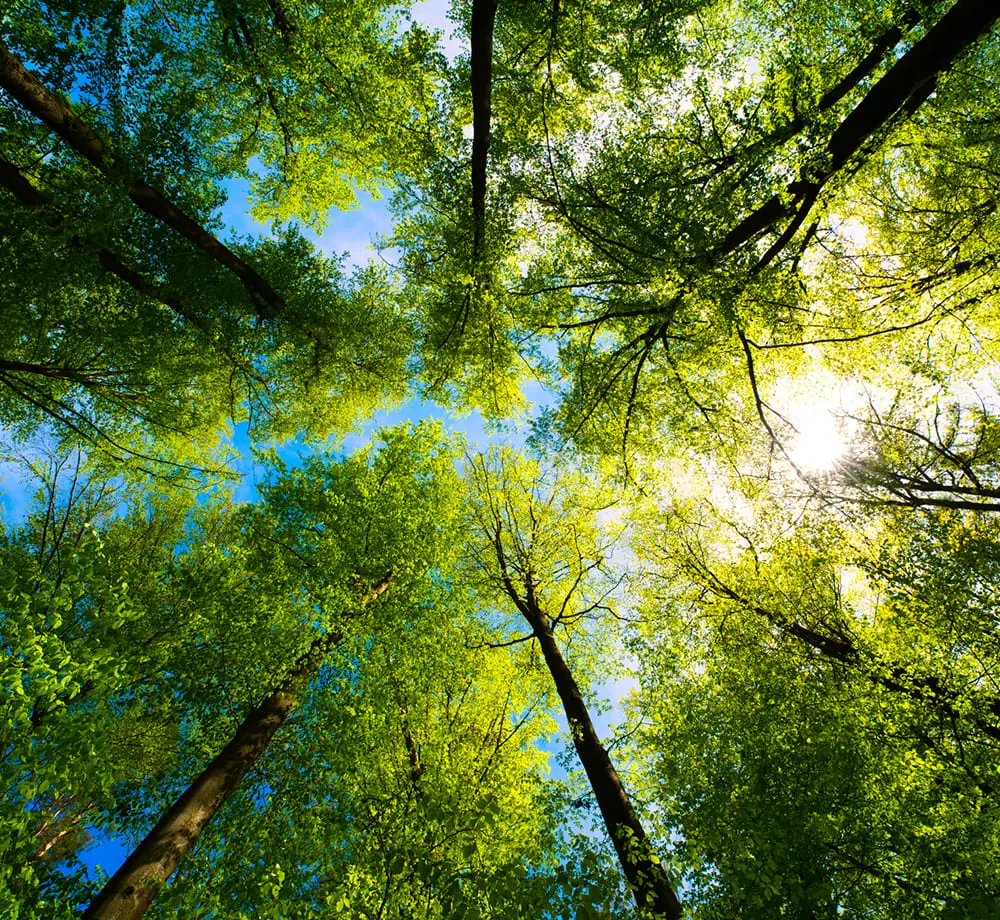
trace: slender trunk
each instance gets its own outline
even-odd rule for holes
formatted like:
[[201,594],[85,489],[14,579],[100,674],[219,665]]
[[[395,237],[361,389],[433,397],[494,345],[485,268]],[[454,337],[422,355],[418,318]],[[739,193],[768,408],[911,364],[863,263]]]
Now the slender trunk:
[[[97,250],[98,261],[102,269],[114,275],[137,292],[166,306],[189,323],[207,334],[209,330],[205,321],[188,309],[162,285],[131,267],[117,254],[103,247]],[[64,217],[53,209],[50,200],[25,177],[15,165],[0,156],[0,185],[8,190],[24,207],[34,211],[50,210],[49,225],[56,230],[63,226]],[[74,240],[87,241],[85,237],[73,236]]]
[[233,738],[164,815],[90,904],[83,916],[85,920],[133,920],[145,913],[160,887],[175,870],[220,807],[261,755],[296,703],[303,681],[311,672],[297,667],[279,689],[272,693],[244,719]]
[[134,181],[129,185],[128,196],[139,208],[163,223],[185,238],[239,278],[244,287],[249,293],[259,315],[265,319],[272,319],[286,310],[285,302],[262,276],[215,237],[158,191],[142,181]]
[[284,9],[278,0],[267,0],[268,5],[272,12],[272,15],[275,25],[279,31],[286,45],[288,45],[288,38],[295,30],[288,19]]
[[472,204],[474,224],[473,251],[473,262],[479,258],[485,226],[487,183],[487,161],[491,135],[491,103],[493,48],[495,20],[498,4],[497,0],[473,0],[470,29],[471,44],[470,55],[471,74],[470,79],[473,109],[473,138],[471,167],[472,179]]
[[653,860],[653,853],[645,832],[613,764],[594,727],[580,689],[559,649],[552,632],[540,615],[532,615],[531,620],[546,663],[554,682],[565,712],[578,756],[586,772],[625,877],[634,894],[637,905],[659,919],[678,920],[681,916],[681,906],[662,866]]
[[[940,20],[881,77],[834,131],[826,145],[830,160],[825,173],[814,181],[805,175],[786,188],[795,198],[790,204],[784,204],[779,197],[774,197],[742,220],[723,240],[717,252],[718,257],[728,255],[757,235],[794,213],[795,221],[792,233],[786,233],[758,262],[757,269],[763,268],[778,254],[808,215],[822,186],[845,166],[871,136],[884,127],[901,109],[913,113],[929,95],[939,74],[948,69],[955,60],[991,29],[1000,14],[1000,5],[992,0],[959,0]],[[820,106],[825,107],[832,104],[825,95]],[[867,57],[858,68],[868,67]],[[892,40],[892,34],[887,34],[885,41]],[[850,82],[846,77],[841,89]]]
[[[63,839],[77,830],[84,817],[93,807],[92,803],[87,805],[77,814],[64,822],[62,826],[51,833],[29,860],[30,864],[44,859],[49,852]],[[42,840],[48,831],[53,828],[58,813],[53,819],[44,823],[34,835],[36,839]]]
[[[787,618],[753,602],[716,577],[707,569],[701,570],[711,581],[711,590],[718,595],[734,601],[750,612],[762,617],[784,633],[802,642],[832,661],[857,669],[867,681],[890,691],[907,696],[917,702],[930,704],[954,724],[964,717],[957,705],[959,694],[946,686],[937,676],[915,674],[907,667],[860,649],[850,637],[842,634],[837,636],[825,635],[803,624]],[[970,713],[968,717],[973,725],[989,737],[1000,741],[1000,727]],[[1000,718],[1000,699],[980,696],[979,701],[995,717]]]
[[[886,53],[902,39],[905,29],[912,28],[920,19],[919,13],[911,9],[903,16],[902,25],[893,25],[878,36],[869,52],[857,65],[822,96],[819,103],[819,111],[824,111],[832,107],[857,87],[859,83],[875,69]],[[719,255],[726,255],[795,211],[795,203],[786,204],[776,195],[746,217],[726,235],[720,247]],[[806,128],[806,122],[798,116],[783,132],[788,140]],[[795,193],[794,183],[788,189]],[[798,223],[806,218],[804,212]]]
[[[210,336],[211,332],[205,320],[198,316],[165,290],[164,286],[142,274],[129,266],[116,254],[105,248],[98,250],[98,260],[102,268],[120,279],[139,293],[166,306],[180,317],[205,334]],[[236,363],[234,355],[227,354]]]
[[400,683],[394,669],[391,657],[386,652],[385,657],[389,677],[395,702],[400,715],[404,742],[410,767],[410,777],[415,791],[419,796],[421,793],[421,785],[424,769],[419,749],[411,730],[407,709],[400,688]]
[[887,51],[895,47],[903,37],[904,30],[908,30],[917,24],[921,18],[919,12],[911,8],[902,16],[902,26],[894,24],[877,38],[868,54],[844,77],[821,97],[819,106],[820,112],[832,107],[852,90],[877,67]]
[[101,369],[89,370],[78,368],[56,366],[10,360],[0,358],[0,371],[6,371],[45,377],[50,379],[65,380],[85,386],[92,387],[101,387],[105,382],[105,378],[114,377],[113,373]]
[[[316,639],[275,691],[247,715],[232,739],[168,810],[86,909],[82,920],[137,920],[145,913],[160,887],[174,871],[227,798],[253,766],[294,707],[299,696],[322,665],[328,653],[341,639],[340,633],[331,633]],[[371,592],[368,600],[374,600],[388,589],[391,579],[387,578]]]
[[[58,136],[105,175],[114,174],[116,165],[103,140],[75,113],[69,105],[41,83],[0,40],[0,85]],[[285,310],[286,304],[265,279],[196,221],[185,213],[160,192],[137,178],[129,182],[127,195],[140,209],[169,227],[237,276],[251,297],[261,318],[272,318]]]

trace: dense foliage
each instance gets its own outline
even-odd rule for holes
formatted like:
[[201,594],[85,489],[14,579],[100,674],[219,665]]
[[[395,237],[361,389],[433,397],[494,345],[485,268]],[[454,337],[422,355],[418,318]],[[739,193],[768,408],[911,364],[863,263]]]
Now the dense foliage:
[[[1000,398],[997,394],[1000,9],[985,0],[720,0],[453,2],[448,14],[461,50],[449,57],[423,6],[331,0],[77,0],[63,5],[17,0],[0,11],[0,447],[8,506],[0,536],[0,917],[28,918],[524,918],[992,918],[1000,911],[1000,532]],[[380,259],[353,270],[316,235],[370,195],[392,201]],[[495,426],[491,449],[426,422],[375,429],[374,413],[429,400],[452,410],[480,409]],[[220,217],[228,195],[245,186],[262,234],[241,237]],[[132,852],[113,878],[87,870],[93,847],[112,839]],[[255,472],[239,483],[237,455],[249,443]],[[366,443],[348,453],[343,437],[361,431]]]

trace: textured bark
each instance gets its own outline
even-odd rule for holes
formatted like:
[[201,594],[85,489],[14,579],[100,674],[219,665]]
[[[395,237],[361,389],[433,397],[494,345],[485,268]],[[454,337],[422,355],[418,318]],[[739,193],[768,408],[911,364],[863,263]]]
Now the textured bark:
[[[97,259],[102,269],[114,275],[139,293],[161,303],[202,331],[207,331],[207,324],[186,307],[160,284],[126,263],[121,257],[106,248],[102,247],[97,250]],[[7,188],[24,207],[36,211],[43,211],[48,208],[51,212],[48,221],[52,228],[57,229],[63,226],[65,218],[52,207],[51,201],[26,178],[15,165],[0,156],[0,186]],[[22,368],[6,367],[6,369],[34,372],[27,366]],[[77,235],[73,238],[83,244],[87,242],[85,237]],[[48,376],[60,376],[49,372]]]
[[471,74],[470,79],[473,109],[473,138],[471,167],[472,179],[472,205],[474,222],[473,261],[477,259],[480,253],[485,226],[487,183],[487,163],[491,137],[491,102],[494,29],[498,0],[473,0],[470,31],[471,39],[470,60]]
[[83,915],[84,920],[134,920],[145,913],[161,885],[172,874],[205,827],[262,753],[297,701],[298,691],[287,684],[270,695],[245,718],[235,736],[165,814],[91,903]]
[[[106,175],[113,175],[119,168],[103,141],[72,109],[69,105],[46,87],[0,42],[0,85],[53,132]],[[138,178],[128,183],[127,194],[137,207],[172,229],[238,277],[251,296],[259,315],[263,318],[272,318],[286,309],[285,303],[264,278],[197,222],[174,204],[163,194]]]
[[[234,737],[171,807],[95,898],[83,915],[83,920],[137,920],[145,913],[160,887],[174,871],[227,798],[253,766],[294,707],[299,696],[322,665],[328,653],[342,639],[338,632],[317,638],[277,689],[247,715]],[[376,599],[388,589],[391,580],[387,578],[369,594],[368,601]]]
[[681,906],[662,866],[651,859],[653,853],[645,832],[613,764],[594,727],[581,692],[543,616],[535,609],[529,618],[563,706],[577,753],[587,775],[626,879],[633,891],[637,905],[655,917],[677,920],[681,917]]
[[[792,204],[786,206],[775,196],[741,221],[724,239],[718,250],[718,256],[728,255],[757,235],[793,213],[796,229],[806,219],[823,185],[842,169],[872,135],[889,124],[892,118],[902,110],[912,114],[933,91],[937,77],[990,30],[1000,15],[1000,5],[990,0],[959,0],[938,22],[882,76],[833,132],[827,144],[829,160],[825,173],[814,181],[811,177],[803,176],[786,190],[796,197]],[[770,262],[790,240],[794,232],[782,234],[781,246],[774,246],[758,261],[758,270]],[[860,73],[852,85],[850,74],[832,92],[848,91],[864,75]],[[855,70],[874,69],[869,55]],[[831,104],[825,95],[821,103]]]
[[108,170],[107,151],[104,143],[96,133],[72,111],[70,106],[41,83],[0,40],[0,85],[24,107],[47,125],[50,129],[101,171]]

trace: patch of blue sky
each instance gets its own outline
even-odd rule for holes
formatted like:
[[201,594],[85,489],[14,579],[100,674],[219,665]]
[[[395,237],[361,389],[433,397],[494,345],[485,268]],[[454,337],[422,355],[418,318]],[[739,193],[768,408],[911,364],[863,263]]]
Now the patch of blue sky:
[[1,460],[0,465],[0,521],[5,526],[15,526],[24,519],[32,499],[32,491],[28,484],[28,478],[23,463],[17,460]]
[[124,862],[137,843],[129,840],[123,836],[111,837],[101,834],[91,839],[91,843],[79,852],[78,857],[86,870],[89,878],[96,882],[104,876],[112,876]]
[[462,54],[467,53],[466,43],[458,34],[457,23],[451,16],[451,3],[447,0],[422,0],[413,5],[411,17],[413,20],[442,33],[438,42],[439,47],[449,61],[453,61]]
[[[390,259],[394,256],[391,250],[381,252],[377,250],[377,237],[389,234],[392,229],[392,219],[388,206],[388,196],[376,197],[365,191],[357,191],[357,207],[352,209],[332,212],[321,234],[307,227],[300,228],[304,236],[323,254],[332,258],[342,257],[345,270],[349,273],[351,269],[365,266],[377,258]],[[245,236],[256,237],[273,235],[275,227],[269,222],[259,222],[250,214],[251,200],[251,185],[246,179],[233,179],[226,183],[227,200],[220,210],[219,215],[225,228],[224,237]]]

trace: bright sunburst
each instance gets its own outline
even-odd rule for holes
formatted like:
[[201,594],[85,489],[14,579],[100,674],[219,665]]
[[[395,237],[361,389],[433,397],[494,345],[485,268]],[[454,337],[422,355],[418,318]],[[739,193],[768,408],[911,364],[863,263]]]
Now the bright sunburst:
[[845,448],[845,442],[832,413],[828,408],[817,405],[808,410],[800,410],[793,421],[798,432],[789,447],[789,458],[799,467],[811,470],[830,470],[842,456]]

